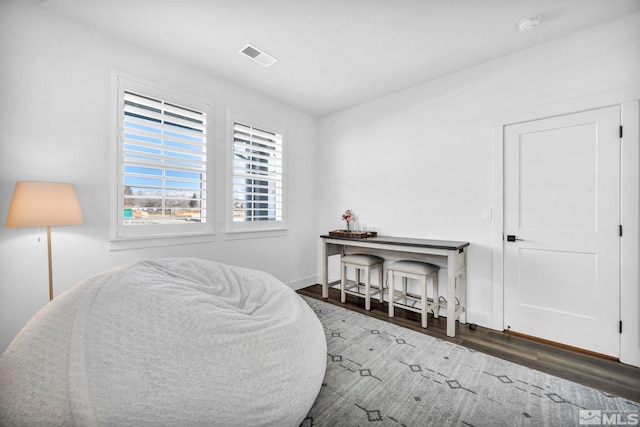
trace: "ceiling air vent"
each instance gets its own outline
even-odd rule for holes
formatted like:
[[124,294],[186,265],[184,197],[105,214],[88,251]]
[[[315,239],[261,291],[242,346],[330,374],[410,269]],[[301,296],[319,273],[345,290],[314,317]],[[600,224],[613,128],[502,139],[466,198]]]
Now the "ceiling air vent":
[[277,60],[277,59],[255,47],[247,43],[239,52],[242,54],[252,59],[262,65],[268,67],[274,64]]

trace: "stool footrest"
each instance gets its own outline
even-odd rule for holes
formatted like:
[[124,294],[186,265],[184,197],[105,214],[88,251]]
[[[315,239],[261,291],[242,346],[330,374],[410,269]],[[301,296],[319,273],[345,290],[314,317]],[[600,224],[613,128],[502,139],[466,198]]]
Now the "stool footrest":
[[[398,300],[405,299],[411,300],[415,303],[421,301],[421,300],[420,296],[408,294],[406,296],[401,294],[395,296],[392,301],[395,305],[403,303],[398,302]],[[432,298],[427,298],[427,304],[434,305],[443,305],[440,303],[435,302]],[[402,304],[404,305],[408,305],[409,304]]]
[[[366,294],[364,293],[365,285],[364,283],[358,283],[347,281],[344,287],[344,293],[349,295],[353,295],[358,297],[365,298]],[[380,290],[377,285],[370,285],[370,291],[369,296],[377,296],[381,294],[384,290]]]
[[[395,307],[420,313],[423,311],[420,306],[416,307],[414,303],[421,302],[421,299],[419,295],[407,294],[403,294],[400,292],[396,291],[394,296],[390,298],[390,304]],[[427,311],[432,310],[437,317],[436,311],[440,309],[440,304],[436,302],[431,298],[426,298],[426,307]],[[413,302],[413,305],[407,304],[398,300],[409,300]]]

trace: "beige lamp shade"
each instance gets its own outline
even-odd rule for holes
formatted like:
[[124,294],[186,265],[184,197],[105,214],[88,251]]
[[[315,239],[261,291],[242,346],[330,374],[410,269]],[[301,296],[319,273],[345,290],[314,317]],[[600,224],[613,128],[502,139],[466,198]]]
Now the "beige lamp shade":
[[16,184],[5,226],[10,227],[57,226],[82,224],[84,221],[74,184],[51,182],[34,182],[20,181]]

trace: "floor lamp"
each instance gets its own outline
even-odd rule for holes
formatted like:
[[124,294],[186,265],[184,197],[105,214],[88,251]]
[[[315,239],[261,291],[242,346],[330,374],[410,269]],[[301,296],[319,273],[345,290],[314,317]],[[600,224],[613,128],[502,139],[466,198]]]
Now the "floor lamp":
[[83,223],[83,217],[74,184],[51,182],[34,182],[18,181],[15,187],[5,226],[10,227],[24,227],[47,226],[47,238],[49,285],[49,292],[50,300],[53,299],[52,262],[51,241],[51,226],[77,225]]

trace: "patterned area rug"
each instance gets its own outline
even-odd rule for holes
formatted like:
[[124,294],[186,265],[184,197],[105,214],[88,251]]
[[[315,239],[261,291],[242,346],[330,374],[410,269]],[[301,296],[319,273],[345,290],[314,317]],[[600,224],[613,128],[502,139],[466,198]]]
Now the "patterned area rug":
[[326,375],[319,395],[302,426],[480,426],[558,426],[620,424],[637,424],[640,403],[607,394],[578,384],[376,319],[321,301],[303,296],[323,324],[328,346]]

